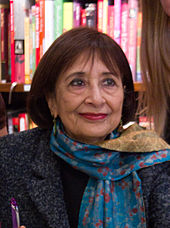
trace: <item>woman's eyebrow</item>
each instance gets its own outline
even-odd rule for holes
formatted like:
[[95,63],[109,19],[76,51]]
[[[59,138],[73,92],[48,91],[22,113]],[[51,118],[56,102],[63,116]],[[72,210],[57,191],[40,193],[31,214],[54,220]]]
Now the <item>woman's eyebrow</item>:
[[119,78],[119,75],[115,72],[102,72],[102,75],[106,76],[111,75],[117,78]]
[[82,71],[77,71],[79,72],[74,72],[68,75],[65,80],[67,81],[68,80],[72,77],[76,76],[80,77],[84,77],[82,76],[86,73]]

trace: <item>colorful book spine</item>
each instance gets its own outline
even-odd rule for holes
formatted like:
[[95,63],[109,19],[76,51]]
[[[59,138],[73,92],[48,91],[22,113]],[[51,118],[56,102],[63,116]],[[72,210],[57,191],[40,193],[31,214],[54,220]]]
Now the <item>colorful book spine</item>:
[[10,19],[10,14],[9,12],[8,19],[8,72],[9,82],[11,82],[11,33],[10,29],[11,25],[9,24],[11,24]]
[[24,48],[24,19],[26,15],[27,11],[28,4],[27,0],[14,0],[14,34],[15,52],[15,80],[19,83],[25,83],[25,65]]
[[63,33],[73,28],[73,2],[64,2],[63,7]]
[[41,0],[39,1],[40,11],[40,23],[39,27],[40,31],[39,32],[39,38],[40,54],[40,59],[41,59],[44,53],[44,47],[45,31],[45,0]]
[[128,56],[128,11],[129,13],[128,6],[128,0],[122,0],[121,13],[121,36],[120,45],[126,56],[127,58]]
[[8,129],[8,134],[13,134],[14,133],[13,124],[13,119],[12,115],[8,113],[8,119],[7,117],[8,127],[7,125]]
[[140,61],[140,54],[141,38],[142,22],[142,12],[140,11],[138,12],[137,27],[137,52],[136,67],[136,81],[138,82],[142,82],[141,70]]
[[77,0],[74,0],[73,3],[73,27],[79,27],[80,25],[80,4],[81,3],[77,2]]
[[86,26],[86,14],[85,9],[81,8],[81,26]]
[[15,51],[14,38],[14,0],[10,0],[10,44],[11,48],[10,46],[11,52],[11,82],[15,82],[15,53],[14,55]]
[[154,124],[153,119],[152,117],[150,121],[146,116],[139,116],[139,124],[140,126],[145,128],[149,130],[153,130],[154,128]]
[[29,125],[28,124],[28,117],[26,113],[21,113],[18,115],[19,121],[19,130],[18,128],[19,132],[26,130],[27,130]]
[[27,17],[25,17],[24,30],[24,45],[25,49],[24,53],[25,57],[25,84],[29,84],[31,83],[30,78],[30,34],[29,27],[30,29],[29,22],[29,16]]
[[9,5],[7,4],[0,4],[0,20],[1,24],[0,33],[0,37],[1,43],[0,41],[1,54],[0,59],[1,57],[0,66],[1,67],[0,74],[0,80],[3,82],[7,82],[9,81],[8,68],[8,29],[9,11]]
[[63,31],[63,0],[55,0],[54,3],[54,39],[58,38],[62,33]]
[[97,20],[97,7],[95,3],[86,3],[85,5],[86,21],[86,25],[87,27],[91,27],[96,28]]
[[35,11],[36,9],[35,16],[35,26],[36,24],[35,28],[36,32],[35,31],[36,35],[36,43],[35,41],[36,45],[36,69],[38,65],[40,60],[40,5],[38,1],[35,6],[36,6]]
[[138,5],[138,1],[136,0],[130,0],[128,1],[129,9],[129,18],[128,22],[129,26],[128,31],[128,58],[132,73],[133,79],[135,82],[136,78],[136,56],[137,32],[137,21]]
[[114,39],[114,2],[113,0],[109,0],[108,5],[108,30],[107,34],[113,39]]
[[29,17],[29,69],[30,81],[32,80],[33,76],[33,39],[32,24],[32,8],[31,6]]
[[103,28],[102,29],[103,33],[107,33],[108,21],[108,0],[103,0]]
[[45,3],[45,51],[44,49],[45,53],[49,47],[50,47],[54,40],[54,1],[52,0],[46,0]]
[[114,20],[114,39],[120,46],[120,42],[121,26],[121,0],[115,0],[114,3],[114,17],[115,15]]
[[35,25],[36,19],[35,20],[36,11],[36,7],[34,4],[31,8],[32,19],[31,26],[32,24],[31,28],[32,26],[31,30],[32,34],[31,36],[32,40],[32,61],[31,59],[32,63],[31,61],[32,67],[31,65],[32,69],[31,81],[34,74],[36,67],[36,23]]
[[13,127],[12,125],[13,129],[13,132],[18,132],[19,130],[19,120],[18,116],[16,117],[12,117],[12,123]]
[[8,119],[8,134],[12,134],[16,132],[25,131],[23,130],[31,129],[37,127],[37,126],[31,119],[29,115],[22,110],[17,110],[15,111],[11,111],[13,112],[9,111],[7,114],[8,116],[7,121]]
[[97,27],[98,31],[102,32],[103,28],[103,0],[97,0]]

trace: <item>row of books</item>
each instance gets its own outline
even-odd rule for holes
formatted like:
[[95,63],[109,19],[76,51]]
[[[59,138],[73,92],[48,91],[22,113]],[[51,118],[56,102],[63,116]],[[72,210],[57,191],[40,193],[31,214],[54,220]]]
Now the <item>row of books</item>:
[[[64,32],[69,30],[74,27],[83,26],[95,27],[100,31],[106,33],[116,41],[122,48],[128,59],[132,72],[134,81],[141,81],[141,77],[139,59],[142,17],[138,0],[98,0],[90,2],[79,0],[68,1],[58,0],[36,0],[35,2],[32,0],[10,0],[10,4],[8,19],[6,27],[8,31],[8,48],[6,52],[8,53],[8,65],[11,65],[8,69],[8,74],[10,77],[11,82],[17,81],[19,83],[30,84],[36,68],[41,58],[56,38],[60,36]],[[7,82],[10,78],[6,77]]]
[[150,122],[146,116],[139,116],[139,121],[138,119],[139,123],[140,126],[145,128],[149,130],[151,129],[152,131],[154,128],[154,126],[153,117]]
[[31,119],[28,115],[28,114],[24,112],[12,111],[8,111],[7,115],[7,119],[8,133],[11,134],[18,132],[19,132],[37,127],[37,126]]

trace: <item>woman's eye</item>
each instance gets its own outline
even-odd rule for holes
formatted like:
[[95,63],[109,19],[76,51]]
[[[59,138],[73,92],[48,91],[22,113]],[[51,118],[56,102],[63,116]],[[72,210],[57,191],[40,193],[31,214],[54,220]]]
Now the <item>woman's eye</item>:
[[103,80],[103,85],[106,86],[115,86],[115,82],[112,78],[108,78]]
[[81,79],[73,79],[70,83],[71,86],[84,86],[85,84],[85,82]]

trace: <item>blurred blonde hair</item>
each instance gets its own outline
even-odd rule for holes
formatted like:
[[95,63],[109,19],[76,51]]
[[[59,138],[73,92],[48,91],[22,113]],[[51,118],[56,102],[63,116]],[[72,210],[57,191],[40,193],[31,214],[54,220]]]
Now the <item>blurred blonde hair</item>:
[[166,120],[166,116],[168,108],[168,99],[170,99],[170,18],[165,13],[159,0],[155,0],[154,2],[150,0],[140,0],[143,16],[142,30],[141,55],[141,68],[143,81],[145,88],[145,92],[139,96],[139,102],[138,111],[141,110],[141,106],[146,107],[143,111],[148,117],[150,121],[153,116],[155,129],[159,135],[163,136],[163,131],[165,126]]

